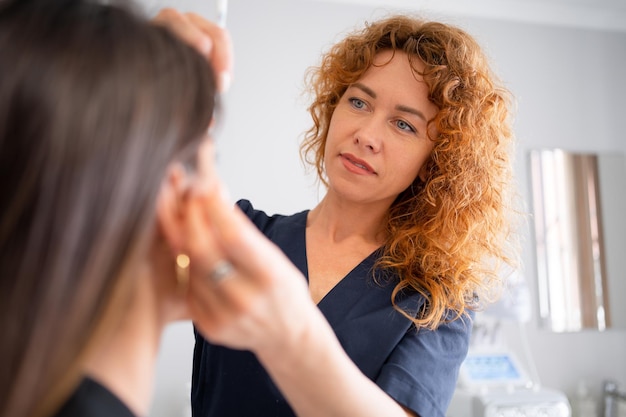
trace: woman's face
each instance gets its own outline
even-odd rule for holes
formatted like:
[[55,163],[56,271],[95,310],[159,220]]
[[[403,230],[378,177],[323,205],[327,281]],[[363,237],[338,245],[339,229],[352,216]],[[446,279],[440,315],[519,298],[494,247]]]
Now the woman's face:
[[[332,116],[325,148],[324,159],[330,192],[337,193],[347,199],[364,203],[381,202],[390,205],[401,192],[409,187],[416,178],[430,155],[434,145],[427,135],[427,122],[436,116],[438,108],[428,100],[428,89],[421,77],[414,73],[409,63],[408,56],[401,51],[383,51],[376,56],[374,65],[368,69],[360,79],[349,87],[341,98]],[[422,62],[413,62],[421,70]]]

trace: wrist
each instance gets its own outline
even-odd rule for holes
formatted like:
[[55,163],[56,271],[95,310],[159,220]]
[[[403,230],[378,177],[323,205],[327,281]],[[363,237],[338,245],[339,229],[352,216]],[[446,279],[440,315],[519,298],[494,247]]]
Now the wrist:
[[271,342],[259,347],[255,352],[259,360],[269,372],[287,372],[301,370],[309,366],[314,366],[320,360],[325,360],[327,355],[337,347],[341,349],[333,331],[322,314],[315,305],[311,303],[311,308],[302,318],[295,321],[286,333],[274,338]]

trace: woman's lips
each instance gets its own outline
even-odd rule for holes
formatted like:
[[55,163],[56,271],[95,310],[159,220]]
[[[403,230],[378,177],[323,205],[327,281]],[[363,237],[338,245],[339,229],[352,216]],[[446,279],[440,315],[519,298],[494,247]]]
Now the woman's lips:
[[352,172],[363,174],[364,173],[372,174],[376,174],[376,171],[365,161],[354,156],[354,155],[347,153],[340,154],[345,166]]

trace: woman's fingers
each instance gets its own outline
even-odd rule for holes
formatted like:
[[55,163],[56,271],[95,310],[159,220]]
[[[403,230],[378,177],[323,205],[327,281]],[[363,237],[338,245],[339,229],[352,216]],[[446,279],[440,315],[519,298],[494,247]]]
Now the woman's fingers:
[[[246,216],[226,198],[220,181],[214,177],[211,181],[198,181],[192,189],[187,229],[187,242],[192,261],[192,270],[190,284],[190,308],[197,327],[208,340],[232,347],[256,351],[279,345],[301,329],[311,306],[306,281],[300,272],[282,252],[262,234]],[[231,264],[221,273],[215,273],[224,262]],[[207,173],[201,170],[200,177]]]
[[194,13],[189,13],[187,16],[190,22],[202,32],[210,37],[214,46],[210,51],[208,56],[216,72],[219,76],[220,91],[225,92],[230,85],[232,77],[234,63],[232,43],[229,33],[226,30]]
[[209,35],[205,33],[198,27],[191,22],[188,16],[172,8],[164,8],[153,18],[153,22],[167,28],[177,36],[188,44],[196,48],[199,52],[208,57],[213,47],[213,41]]
[[[189,303],[193,318],[198,328],[210,339],[231,345],[240,343],[245,338],[236,336],[236,332],[243,332],[240,321],[252,318],[249,313],[259,295],[256,282],[241,274],[238,268],[222,249],[218,237],[214,232],[209,220],[205,214],[205,202],[202,195],[191,192],[186,197],[187,208],[185,225],[186,249],[191,259],[191,278],[189,284]],[[228,330],[231,335],[229,339],[225,339],[224,333]]]
[[172,8],[164,8],[154,17],[153,22],[167,28],[184,41],[193,47],[209,60],[219,78],[218,81],[218,88],[223,92],[227,90],[229,86],[233,71],[233,60],[232,43],[228,32],[224,29],[196,14],[192,13],[182,13]]
[[215,191],[205,200],[205,214],[219,242],[221,249],[237,266],[241,272],[260,283],[273,281],[277,273],[287,268],[290,274],[299,274],[296,268],[276,246],[264,237],[261,233],[240,210],[225,199],[221,183],[214,183]]

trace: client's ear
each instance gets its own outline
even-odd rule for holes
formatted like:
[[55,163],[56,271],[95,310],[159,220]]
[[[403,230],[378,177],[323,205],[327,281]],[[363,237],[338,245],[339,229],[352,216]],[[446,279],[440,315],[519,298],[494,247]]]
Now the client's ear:
[[166,176],[161,186],[157,200],[156,214],[159,227],[165,239],[175,253],[179,252],[182,248],[185,240],[184,233],[185,229],[184,224],[187,210],[188,196],[190,189],[188,175],[181,164],[176,163],[171,165],[168,169]]

